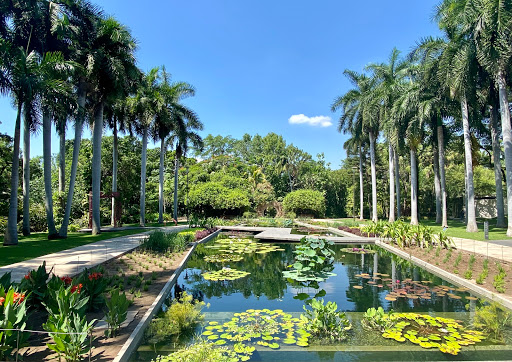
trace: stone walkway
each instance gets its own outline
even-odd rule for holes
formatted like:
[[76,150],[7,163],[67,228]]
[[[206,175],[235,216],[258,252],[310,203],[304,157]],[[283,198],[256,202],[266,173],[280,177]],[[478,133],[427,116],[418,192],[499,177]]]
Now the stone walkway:
[[[52,272],[59,276],[70,276],[78,274],[86,268],[90,268],[109,260],[117,257],[139,246],[141,240],[147,236],[153,229],[142,233],[114,238],[100,241],[50,254],[21,262],[0,267],[0,276],[8,272],[12,273],[12,280],[18,282],[31,270],[36,269],[46,260],[47,271],[53,268]],[[188,228],[188,226],[177,226],[173,227],[163,227],[158,229],[169,232],[178,231]]]
[[475,240],[452,237],[456,248],[458,249],[467,251],[502,260],[508,262],[512,262],[512,246],[509,242],[489,241],[479,241]]

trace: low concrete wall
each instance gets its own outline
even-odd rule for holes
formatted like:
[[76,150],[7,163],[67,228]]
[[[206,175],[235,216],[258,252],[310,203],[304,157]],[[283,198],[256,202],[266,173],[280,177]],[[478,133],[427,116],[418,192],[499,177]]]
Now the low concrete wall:
[[116,362],[121,362],[128,361],[130,356],[138,347],[142,339],[145,330],[154,316],[157,314],[169,292],[176,282],[179,275],[182,271],[198,244],[205,243],[217,236],[221,230],[218,230],[199,241],[194,243],[178,267],[163,288],[157,297],[138,324],[113,361]]

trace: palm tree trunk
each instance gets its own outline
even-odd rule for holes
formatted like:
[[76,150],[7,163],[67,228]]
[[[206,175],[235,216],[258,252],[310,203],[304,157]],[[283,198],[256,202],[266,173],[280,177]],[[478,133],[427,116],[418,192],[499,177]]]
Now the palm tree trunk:
[[437,126],[437,137],[439,157],[439,168],[441,191],[442,218],[442,227],[448,227],[447,218],[447,194],[446,189],[445,166],[444,138],[443,126],[442,124]]
[[372,130],[369,132],[370,144],[370,150],[371,170],[372,192],[372,221],[378,221],[377,210],[377,200],[376,177],[376,171],[375,148],[375,136]]
[[496,193],[497,221],[496,226],[501,228],[505,228],[504,204],[502,172],[500,156],[501,150],[499,136],[498,125],[498,121],[497,106],[490,106],[490,119],[493,157],[495,177]]
[[164,209],[163,211],[164,201],[164,192],[163,188],[164,184],[164,166],[166,147],[165,137],[161,138],[160,154],[159,177],[159,217],[158,221],[160,224],[163,223],[163,215]]
[[360,203],[360,220],[364,220],[364,204],[363,183],[363,165],[361,145],[359,147],[359,183]]
[[178,175],[179,161],[177,157],[176,157],[175,161],[174,178],[174,202],[173,217],[176,222],[177,222],[178,218],[177,212],[178,206]]
[[52,177],[51,172],[51,121],[50,114],[44,110],[42,119],[43,123],[43,171],[44,177],[45,199],[45,205],[47,220],[49,238],[57,234],[54,218],[53,209]]
[[394,151],[390,141],[388,146],[389,160],[389,215],[388,222],[395,222],[395,186],[394,182],[395,180],[394,171],[395,167],[394,162],[395,160],[394,155]]
[[23,215],[22,232],[24,236],[30,235],[30,199],[29,201],[30,193],[30,133],[29,120],[25,115],[23,125],[24,125],[23,138]]
[[5,234],[3,244],[5,246],[18,244],[17,220],[18,206],[18,195],[19,173],[19,163],[20,141],[20,129],[22,105],[21,101],[18,105],[17,115],[15,125],[13,151],[12,162],[11,177],[10,198],[8,216],[8,220]]
[[401,203],[400,182],[399,161],[399,155],[398,150],[394,150],[395,162],[395,178],[396,194],[396,198],[397,218],[399,219],[401,216]]
[[75,123],[75,133],[73,147],[73,152],[68,192],[64,217],[59,232],[60,237],[67,238],[67,234],[73,199],[74,189],[76,178],[78,163],[82,131],[83,124],[85,117],[85,112],[84,110],[86,98],[86,92],[83,84],[79,84],[77,97],[78,109],[78,116]]
[[[117,192],[117,188],[118,164],[118,139],[117,122],[114,118],[113,127],[113,155],[112,178],[112,193]],[[111,212],[111,225],[115,227],[116,221],[115,223],[116,212],[115,214],[117,199],[116,201],[116,197],[112,197],[111,204],[112,209]]]
[[475,202],[473,175],[472,155],[471,146],[471,140],[467,100],[464,94],[461,99],[461,107],[463,123],[464,135],[465,158],[467,181],[467,229],[466,227],[467,232],[477,232],[478,229],[476,221]]
[[508,222],[507,236],[512,236],[512,131],[510,121],[510,114],[507,91],[507,86],[504,72],[500,70],[498,73],[497,79],[499,94],[501,114],[502,133],[503,139],[505,158],[506,174],[507,196]]
[[58,131],[60,140],[59,149],[59,192],[64,193],[65,189],[65,134],[65,120],[60,120],[58,126]]
[[438,150],[436,145],[434,145],[433,150],[433,159],[434,181],[435,198],[436,210],[436,224],[442,224],[442,213],[441,188],[439,172],[439,155]]
[[418,184],[417,166],[416,157],[416,150],[411,147],[410,151],[411,173],[411,225],[418,225],[418,206],[417,208]]
[[145,206],[146,184],[146,176],[147,154],[148,130],[146,126],[143,131],[142,145],[141,164],[141,180],[140,203],[140,225],[145,227]]
[[97,106],[94,116],[93,133],[93,145],[92,168],[92,236],[101,233],[100,197],[101,179],[101,149],[103,125],[103,109],[104,105],[101,101]]

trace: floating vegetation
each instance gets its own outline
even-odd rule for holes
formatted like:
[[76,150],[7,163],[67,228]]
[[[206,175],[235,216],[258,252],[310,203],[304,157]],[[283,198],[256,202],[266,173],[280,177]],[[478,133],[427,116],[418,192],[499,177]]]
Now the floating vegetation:
[[228,268],[224,268],[217,271],[211,271],[203,273],[202,275],[204,279],[214,281],[228,280],[230,281],[239,279],[244,277],[250,274],[249,272],[242,271],[235,269]]
[[201,334],[210,340],[215,340],[215,343],[220,345],[228,343],[234,343],[233,349],[237,354],[244,354],[249,358],[241,360],[248,360],[255,349],[254,344],[272,349],[280,349],[280,343],[304,347],[308,346],[308,339],[312,335],[304,330],[304,326],[305,322],[298,318],[295,318],[279,309],[275,310],[265,309],[261,310],[250,309],[241,313],[235,313],[231,320],[222,324],[214,321],[210,323],[205,329],[207,330]]
[[215,262],[220,263],[237,262],[243,260],[243,256],[239,254],[217,254],[213,255],[209,255],[204,257],[205,262]]
[[377,252],[375,250],[367,249],[363,248],[344,248],[340,250],[342,252],[356,254],[372,254]]
[[214,249],[221,253],[227,254],[231,253],[240,254],[246,254],[255,253],[264,254],[275,251],[281,251],[285,250],[274,245],[256,242],[250,239],[234,238],[230,238],[228,239],[218,239],[215,243],[211,245],[205,246],[205,248]]
[[[364,315],[365,321],[362,323],[367,327],[378,330],[382,333],[382,337],[394,340],[401,343],[408,341],[427,349],[434,348],[438,348],[441,352],[456,355],[459,353],[463,346],[473,345],[480,342],[486,338],[482,332],[466,329],[458,320],[414,313],[383,313],[379,310],[377,314],[369,310]],[[383,332],[382,326],[386,326]]]

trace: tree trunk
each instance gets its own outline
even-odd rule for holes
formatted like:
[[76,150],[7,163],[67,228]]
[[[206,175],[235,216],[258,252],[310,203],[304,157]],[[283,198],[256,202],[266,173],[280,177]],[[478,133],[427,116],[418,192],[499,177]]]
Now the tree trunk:
[[50,114],[44,110],[42,119],[43,123],[43,171],[44,177],[45,199],[45,205],[47,220],[49,238],[57,234],[54,220],[53,205],[52,179],[51,170],[52,166],[51,162],[51,135],[52,131]]
[[375,136],[372,131],[369,132],[370,144],[370,148],[371,170],[372,192],[372,221],[378,221],[377,210],[377,200],[376,177],[376,171],[375,148]]
[[395,180],[396,194],[396,198],[397,218],[399,219],[401,216],[401,203],[400,182],[399,161],[399,155],[398,150],[394,150],[395,162]]
[[175,161],[174,178],[174,202],[173,217],[176,222],[177,222],[178,218],[177,212],[178,208],[178,175],[179,161],[177,157],[176,157]]
[[440,178],[441,194],[442,216],[442,227],[448,227],[447,218],[447,194],[446,189],[445,166],[445,158],[444,143],[444,139],[443,124],[437,126],[437,137],[439,157],[439,170]]
[[467,181],[467,211],[466,209],[467,217],[467,232],[477,232],[478,229],[476,221],[475,202],[473,176],[473,172],[470,130],[468,108],[466,97],[462,95],[461,102],[461,107],[463,123],[464,135],[465,158]]
[[12,162],[11,177],[10,199],[7,225],[3,243],[4,246],[11,245],[17,245],[18,243],[17,221],[18,205],[18,195],[19,173],[19,163],[20,141],[20,129],[22,105],[21,101],[18,105],[17,115],[15,125],[14,138]]
[[[113,149],[112,184],[112,193],[117,192],[117,186],[118,180],[117,182],[118,170],[118,140],[117,121],[118,120],[114,119],[113,126]],[[116,197],[112,197],[111,204],[112,209],[111,212],[111,225],[115,227],[116,221],[115,223],[116,212],[115,214],[117,200]]]
[[29,121],[26,116],[24,116],[23,147],[23,211],[22,232],[24,236],[30,235],[30,199],[29,201],[30,195],[30,132]]
[[388,222],[395,222],[395,180],[394,171],[395,167],[394,162],[395,164],[394,151],[390,141],[388,146],[389,160],[389,215]]
[[59,147],[59,192],[64,193],[65,191],[65,135],[66,137],[65,129],[66,127],[65,120],[60,120],[58,124],[58,130],[60,142]]
[[499,137],[498,122],[498,111],[496,106],[492,105],[490,108],[490,121],[491,129],[492,147],[495,177],[496,193],[497,221],[496,226],[502,228],[506,226],[505,222],[504,209],[503,184],[501,162],[500,158],[501,150]]
[[435,196],[436,212],[436,224],[442,224],[442,213],[441,188],[439,172],[439,155],[438,150],[436,145],[434,145],[433,150],[433,159],[434,181]]
[[160,152],[159,178],[159,217],[158,221],[160,224],[163,223],[164,203],[164,167],[166,147],[165,137],[162,137],[161,141]]
[[77,97],[78,107],[78,116],[75,123],[75,133],[73,147],[73,156],[72,160],[69,185],[67,198],[65,212],[59,233],[60,237],[67,238],[67,234],[72,203],[76,178],[80,147],[83,124],[85,117],[85,110],[84,110],[86,98],[86,92],[83,84],[79,84]]
[[508,100],[506,80],[503,71],[499,70],[497,78],[499,93],[501,116],[502,132],[505,157],[506,175],[507,197],[508,221],[507,236],[512,236],[512,131],[510,121],[510,113]]
[[142,145],[141,164],[141,180],[140,203],[140,226],[145,226],[145,207],[146,185],[146,176],[147,154],[148,130],[146,126],[143,131]]
[[363,165],[361,145],[359,147],[359,183],[360,203],[360,220],[364,220],[364,204],[363,183]]
[[412,148],[410,150],[411,174],[411,225],[418,225],[418,209],[417,204],[418,198],[417,200],[418,190],[418,180],[416,160],[416,150]]
[[92,168],[92,236],[101,233],[100,197],[101,179],[101,149],[103,125],[103,109],[104,105],[101,101],[95,110],[93,129],[93,145]]

